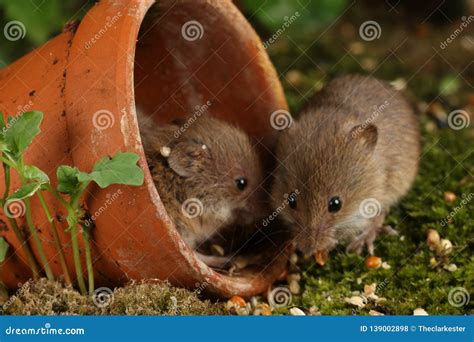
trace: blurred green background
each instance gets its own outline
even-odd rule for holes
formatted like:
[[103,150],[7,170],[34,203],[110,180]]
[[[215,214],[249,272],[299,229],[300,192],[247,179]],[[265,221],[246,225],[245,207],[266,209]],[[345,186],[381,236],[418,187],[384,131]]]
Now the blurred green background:
[[[70,21],[80,20],[96,1],[88,0],[0,0],[0,20],[2,31],[8,22],[15,20],[22,22],[27,30],[24,38],[17,41],[8,41],[4,35],[0,35],[0,67],[8,64],[60,32],[65,24]],[[270,35],[281,27],[283,18],[293,15],[296,11],[300,15],[297,20],[286,33],[290,35],[294,32],[303,32],[308,35],[329,26],[333,21],[343,13],[347,6],[357,1],[345,0],[234,0],[236,4],[246,15],[262,36]],[[421,5],[414,4],[409,0],[399,0],[375,1],[365,0],[357,2],[365,6],[390,7],[392,1],[398,8],[403,7],[410,12],[416,11],[421,18],[438,7],[449,16],[459,15],[465,12],[467,4],[470,0],[451,0],[447,2],[435,0]],[[444,19],[437,10],[433,18]]]

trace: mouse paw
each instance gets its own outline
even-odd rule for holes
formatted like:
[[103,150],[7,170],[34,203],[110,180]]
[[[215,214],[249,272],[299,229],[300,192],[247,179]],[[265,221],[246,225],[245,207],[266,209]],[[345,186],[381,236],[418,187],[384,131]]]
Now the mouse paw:
[[398,235],[398,232],[389,225],[384,225],[386,226],[381,226],[373,228],[370,228],[353,239],[346,248],[346,252],[353,252],[360,255],[364,249],[365,246],[367,246],[367,249],[370,255],[374,255],[374,242],[378,235],[382,233],[393,236],[394,235]]

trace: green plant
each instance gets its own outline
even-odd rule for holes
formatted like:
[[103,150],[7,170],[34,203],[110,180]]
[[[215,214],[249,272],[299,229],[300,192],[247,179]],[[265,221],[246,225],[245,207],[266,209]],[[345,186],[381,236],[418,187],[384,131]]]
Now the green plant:
[[[64,165],[59,166],[57,170],[58,185],[56,189],[52,187],[48,175],[35,166],[26,164],[24,160],[24,153],[31,144],[33,140],[40,132],[40,127],[43,117],[42,112],[34,111],[14,117],[9,117],[6,124],[1,114],[0,127],[0,150],[2,154],[0,160],[3,164],[5,179],[5,192],[0,202],[6,211],[10,202],[24,201],[27,225],[37,249],[42,265],[49,280],[55,280],[33,221],[32,209],[30,199],[36,195],[47,218],[59,257],[65,281],[71,283],[69,272],[54,219],[43,195],[44,190],[50,193],[67,209],[68,231],[71,235],[73,253],[76,275],[79,287],[82,293],[87,293],[83,275],[80,257],[78,237],[78,227],[81,227],[85,249],[89,286],[89,293],[94,291],[94,281],[90,241],[90,233],[92,225],[85,219],[86,212],[81,205],[82,196],[91,182],[95,182],[102,189],[114,184],[133,185],[138,186],[142,184],[144,178],[142,170],[136,165],[139,158],[136,154],[119,152],[113,158],[105,157],[97,162],[90,173],[81,171],[75,167]],[[33,255],[20,230],[15,220],[11,215],[7,215],[11,226],[24,249],[35,279],[39,274],[39,270]],[[13,194],[9,196],[10,180],[10,172],[13,168],[18,174],[22,185]],[[0,244],[0,256],[3,248]]]

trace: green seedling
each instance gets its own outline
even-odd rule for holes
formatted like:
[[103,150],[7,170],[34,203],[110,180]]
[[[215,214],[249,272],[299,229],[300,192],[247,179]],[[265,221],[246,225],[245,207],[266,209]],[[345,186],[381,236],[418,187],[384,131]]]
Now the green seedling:
[[[111,158],[105,157],[97,162],[90,173],[84,172],[75,167],[64,165],[58,167],[57,172],[58,185],[56,189],[52,187],[48,175],[34,165],[29,165],[24,162],[24,153],[33,140],[40,132],[40,125],[44,115],[40,112],[35,111],[22,114],[14,118],[8,117],[8,125],[3,121],[3,117],[0,112],[0,160],[4,169],[5,192],[0,200],[2,207],[7,211],[8,204],[15,201],[21,201],[25,206],[27,226],[34,241],[43,267],[49,280],[55,280],[34,224],[30,200],[33,196],[37,196],[48,220],[58,253],[65,281],[71,283],[70,277],[54,218],[43,195],[44,190],[50,193],[67,209],[68,231],[71,235],[74,263],[79,288],[83,294],[87,293],[81,264],[77,228],[81,227],[84,244],[88,277],[89,293],[94,292],[94,281],[92,257],[90,244],[92,224],[86,218],[87,214],[81,205],[81,200],[89,184],[93,182],[103,189],[113,184],[132,185],[138,186],[143,184],[144,177],[143,172],[137,165],[139,157],[133,153],[118,153]],[[15,220],[7,215],[12,228],[23,247],[35,279],[39,277],[39,268],[32,252]],[[13,194],[9,195],[10,181],[10,173],[13,168],[18,174],[22,185]],[[0,257],[4,247],[0,243]]]
[[135,153],[117,153],[113,158],[105,157],[99,160],[94,166],[92,172],[88,173],[81,171],[75,167],[63,165],[57,169],[57,177],[58,181],[57,192],[69,195],[69,201],[62,200],[68,212],[67,220],[72,242],[74,260],[78,282],[81,292],[85,293],[85,284],[82,274],[77,235],[77,225],[81,226],[86,256],[86,262],[88,274],[88,280],[89,292],[93,292],[94,288],[94,280],[91,253],[90,244],[91,225],[89,221],[85,219],[86,213],[80,205],[80,199],[90,183],[93,182],[103,189],[111,185],[116,184],[131,185],[138,186],[143,184],[144,177],[143,172],[136,164],[139,158]]
[[9,246],[8,242],[2,237],[0,237],[0,263],[1,263],[5,260],[7,252],[8,252]]

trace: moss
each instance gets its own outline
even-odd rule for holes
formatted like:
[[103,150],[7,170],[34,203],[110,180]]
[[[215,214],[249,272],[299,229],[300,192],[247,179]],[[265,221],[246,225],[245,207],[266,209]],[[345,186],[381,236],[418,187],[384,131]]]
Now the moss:
[[37,282],[30,281],[22,286],[20,290],[3,305],[3,313],[11,315],[198,315],[216,315],[225,313],[223,305],[200,300],[197,294],[184,289],[180,289],[169,286],[166,282],[146,282],[132,283],[122,288],[118,288],[108,297],[103,300],[96,300],[97,306],[90,296],[83,296],[75,290],[60,283],[42,279]]

